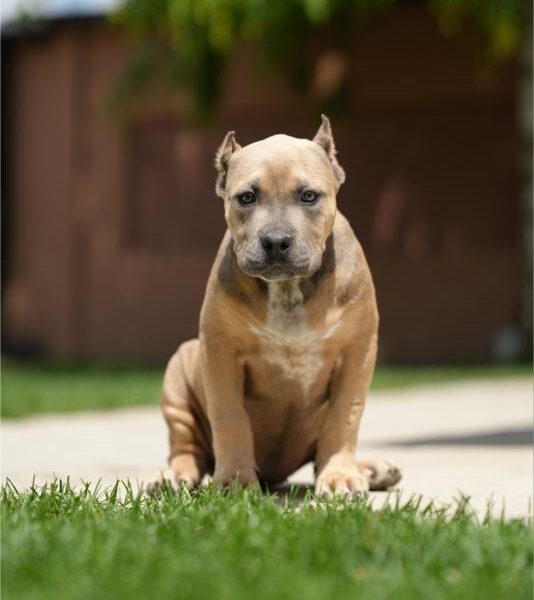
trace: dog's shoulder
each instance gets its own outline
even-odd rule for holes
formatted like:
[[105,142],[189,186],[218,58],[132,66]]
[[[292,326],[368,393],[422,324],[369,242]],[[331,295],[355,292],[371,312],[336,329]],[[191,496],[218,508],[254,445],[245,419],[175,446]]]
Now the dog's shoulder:
[[362,247],[347,219],[338,211],[333,230],[335,262],[335,287],[333,293],[335,299],[334,303],[339,307],[343,307],[349,311],[353,309],[357,312],[373,316],[373,320],[378,317],[375,292],[372,276]]
[[[324,293],[329,295],[336,304],[341,305],[353,302],[370,293],[374,294],[373,282],[363,249],[347,219],[338,210],[331,235],[327,241],[321,267],[314,277],[314,293]],[[308,293],[310,299],[312,294]]]

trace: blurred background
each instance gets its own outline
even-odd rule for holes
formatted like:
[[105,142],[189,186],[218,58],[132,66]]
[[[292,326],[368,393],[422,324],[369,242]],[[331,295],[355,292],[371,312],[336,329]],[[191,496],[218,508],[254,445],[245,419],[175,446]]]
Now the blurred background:
[[[62,478],[113,484],[117,477],[143,482],[162,465],[167,451],[164,426],[157,404],[165,362],[181,342],[197,334],[199,312],[210,267],[225,228],[222,201],[214,194],[214,154],[227,130],[234,130],[241,145],[279,132],[311,138],[319,127],[321,111],[330,116],[347,183],[340,189],[339,204],[363,244],[375,281],[381,318],[379,362],[362,428],[362,455],[390,458],[403,469],[402,491],[449,503],[460,489],[483,514],[492,498],[506,506],[508,514],[532,515],[532,167],[532,0],[118,0],[2,0],[2,460],[2,474],[21,487]],[[292,481],[311,484],[314,475],[309,464]]]
[[532,355],[532,3],[519,0],[269,0],[80,0],[2,1],[2,330],[4,355],[19,357],[109,362],[162,363],[183,340],[196,335],[199,311],[209,270],[225,227],[222,203],[214,194],[213,155],[225,132],[233,128],[241,145],[277,132],[311,138],[319,125],[321,110],[329,114],[347,181],[340,191],[339,204],[364,246],[376,283],[381,318],[380,359],[382,364],[476,364],[525,362]]

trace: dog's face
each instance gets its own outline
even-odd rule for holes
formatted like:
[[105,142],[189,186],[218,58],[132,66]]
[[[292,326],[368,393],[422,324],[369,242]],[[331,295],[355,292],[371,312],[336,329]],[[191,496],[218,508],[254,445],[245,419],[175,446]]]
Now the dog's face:
[[323,122],[313,141],[281,135],[277,135],[241,148],[235,140],[233,131],[227,135],[217,154],[216,165],[218,172],[216,191],[225,201],[225,218],[234,243],[234,249],[240,268],[247,274],[267,280],[276,280],[310,276],[320,267],[326,242],[334,224],[337,191],[344,180],[344,173],[336,159],[336,152],[328,119],[323,116]]

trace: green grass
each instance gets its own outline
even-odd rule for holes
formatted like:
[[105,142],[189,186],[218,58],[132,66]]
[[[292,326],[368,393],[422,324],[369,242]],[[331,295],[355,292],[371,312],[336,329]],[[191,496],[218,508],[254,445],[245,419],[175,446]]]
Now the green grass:
[[[139,405],[157,405],[164,366],[158,368],[114,367],[83,365],[73,366],[65,365],[20,363],[3,359],[2,368],[2,398],[1,417],[22,417],[36,413],[77,411]],[[435,384],[467,379],[484,378],[496,378],[533,375],[530,366],[512,367],[487,367],[379,368],[374,376],[373,389],[395,389],[428,384]]]
[[4,360],[2,366],[2,398],[1,413],[2,417],[22,417],[37,413],[60,412],[114,408],[129,406],[158,404],[164,366],[160,368],[146,368],[86,366],[73,366],[18,363]]
[[165,599],[232,600],[406,599],[437,600],[530,600],[532,596],[532,545],[530,524],[522,520],[476,519],[463,501],[450,513],[412,501],[376,511],[370,509],[367,501],[315,503],[305,499],[299,506],[292,497],[279,498],[252,490],[224,492],[211,488],[152,499],[127,492],[121,496],[116,489],[105,494],[86,491],[77,492],[57,482],[48,487],[17,494],[9,485],[3,488],[2,511],[2,597],[11,600]]

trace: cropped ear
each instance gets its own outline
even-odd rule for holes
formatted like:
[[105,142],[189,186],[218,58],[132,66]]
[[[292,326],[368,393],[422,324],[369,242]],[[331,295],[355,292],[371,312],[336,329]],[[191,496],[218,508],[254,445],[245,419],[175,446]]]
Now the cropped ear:
[[343,169],[339,164],[336,157],[337,153],[333,137],[331,126],[328,117],[323,114],[321,116],[322,122],[313,140],[316,143],[323,148],[331,164],[334,174],[339,186],[345,181],[345,173]]
[[216,190],[217,196],[224,197],[228,169],[230,159],[233,153],[240,149],[242,147],[235,141],[235,132],[230,130],[226,135],[216,154],[215,165],[217,171]]

